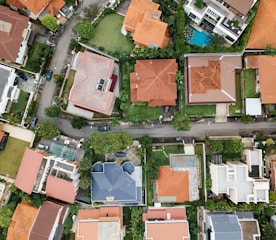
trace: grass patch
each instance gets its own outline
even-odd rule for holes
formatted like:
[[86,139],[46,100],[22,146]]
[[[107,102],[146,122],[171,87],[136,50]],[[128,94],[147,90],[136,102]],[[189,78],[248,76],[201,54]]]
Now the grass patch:
[[20,91],[20,93],[17,103],[13,103],[10,110],[10,113],[24,112],[26,106],[29,98],[29,93],[22,91]]
[[232,105],[229,106],[229,111],[230,115],[241,115],[242,113],[242,104],[241,87],[241,74],[242,73],[238,72],[236,74],[236,103]]
[[244,72],[244,83],[245,97],[248,98],[255,98],[260,96],[258,95],[260,94],[256,93],[256,82],[255,73],[254,69],[245,69]]
[[6,175],[7,173],[11,178],[15,178],[23,155],[25,148],[29,146],[31,144],[28,142],[24,141],[11,137],[9,137],[6,146],[5,150],[0,152],[0,174]]
[[63,91],[62,96],[65,103],[67,103],[69,95],[72,85],[73,85],[76,72],[75,70],[70,70],[70,72],[67,80],[66,81]]
[[146,105],[142,105],[138,104],[140,105],[134,105],[125,110],[125,119],[135,122],[139,122],[145,120],[154,120],[158,119],[161,114],[162,114],[161,107],[149,107],[145,104]]
[[129,230],[131,226],[131,207],[124,207],[123,210],[123,221],[126,227],[126,235],[124,239],[127,240],[133,240],[133,238],[131,232]]
[[107,14],[102,20],[96,27],[95,30],[94,35],[89,41],[89,43],[97,47],[102,47],[106,50],[113,52],[117,52],[121,53],[124,52],[128,55],[129,55],[134,47],[134,43],[121,33],[121,29],[123,24],[123,21],[124,17],[120,15],[116,14]]
[[191,116],[207,116],[205,115],[214,116],[216,113],[216,105],[184,105],[184,112]]

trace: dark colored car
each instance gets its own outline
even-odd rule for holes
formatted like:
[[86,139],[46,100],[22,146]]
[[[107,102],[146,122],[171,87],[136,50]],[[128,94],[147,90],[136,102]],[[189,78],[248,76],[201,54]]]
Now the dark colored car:
[[53,73],[53,71],[52,70],[48,70],[46,74],[46,80],[49,81],[51,80]]
[[18,77],[16,77],[13,84],[15,87],[17,85],[19,80]]
[[28,79],[28,77],[23,73],[19,73],[17,74],[22,80],[27,81]]
[[126,155],[126,153],[124,152],[117,152],[113,155],[115,155],[115,157],[125,157]]
[[106,125],[102,125],[98,127],[98,130],[101,132],[106,131],[110,131],[110,126]]

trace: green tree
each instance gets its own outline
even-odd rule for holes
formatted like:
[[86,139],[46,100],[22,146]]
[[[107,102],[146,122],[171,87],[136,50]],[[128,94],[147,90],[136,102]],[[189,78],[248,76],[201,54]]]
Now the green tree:
[[239,120],[241,120],[239,121],[245,124],[250,124],[248,123],[252,122],[253,119],[252,116],[244,114],[244,115],[241,116]]
[[176,77],[177,86],[178,90],[182,91],[180,90],[184,90],[184,75],[180,72],[182,71],[177,71],[176,76]]
[[204,7],[204,3],[203,0],[196,0],[194,4],[197,8],[201,9]]
[[181,131],[189,131],[191,127],[191,124],[190,119],[185,113],[175,112],[173,116],[172,123],[173,126],[176,130]]
[[224,141],[224,152],[227,153],[237,153],[241,152],[244,146],[243,145],[242,141],[240,140],[231,140],[227,141]]
[[90,22],[89,22],[85,20],[81,22],[76,26],[76,30],[77,34],[81,37],[81,39],[85,40],[89,40],[93,35],[94,31],[94,29]]
[[276,55],[276,49],[275,48],[271,48],[273,47],[269,44],[269,46],[268,44],[265,50],[265,54],[267,55],[274,56]]
[[225,46],[225,42],[226,43],[224,38],[220,35],[215,33],[215,34],[212,35],[210,45],[215,48],[219,48],[219,49],[224,46]]
[[6,228],[10,225],[12,214],[13,216],[13,209],[8,205],[6,205],[0,209],[0,227],[5,228]]
[[83,118],[79,117],[73,117],[72,121],[71,119],[71,124],[73,128],[78,129],[80,129],[87,125],[87,120]]
[[275,216],[275,209],[271,207],[267,206],[269,207],[265,207],[264,210],[264,212],[265,216],[269,217],[269,218],[273,216],[274,214]]
[[42,17],[41,17],[40,21],[41,20],[42,25],[49,29],[53,31],[56,31],[58,29],[58,25],[59,26],[55,17],[49,14],[50,15],[46,15]]
[[206,201],[206,203],[205,207],[210,211],[213,212],[215,209],[215,202],[213,200],[209,199]]
[[40,207],[43,203],[43,202],[47,200],[47,196],[40,194],[36,193],[32,193],[30,197],[30,200],[33,205],[37,207]]
[[143,208],[139,207],[134,207],[136,208],[132,208],[131,213],[131,225],[130,230],[134,239],[142,239],[144,232],[144,224],[142,220]]
[[83,171],[90,170],[92,166],[92,160],[89,158],[85,156],[84,158],[80,160],[79,165],[80,170]]
[[210,149],[211,149],[213,153],[222,153],[224,148],[222,141],[216,140],[215,141],[211,141],[210,144]]
[[59,130],[55,124],[49,121],[43,121],[39,126],[38,132],[38,136],[45,139],[49,139],[49,140],[54,138],[61,134]]
[[143,136],[139,138],[139,142],[142,146],[142,147],[146,149],[150,149],[152,146],[152,139],[151,137],[147,135],[143,135]]
[[73,50],[74,49],[78,46],[78,41],[73,38],[70,40],[69,47],[69,49]]
[[270,223],[268,223],[263,226],[262,227],[262,240],[276,240],[276,230],[272,224]]
[[53,80],[57,85],[61,85],[63,81],[63,77],[62,76],[58,74],[54,74],[53,76]]
[[87,176],[81,176],[79,183],[79,187],[85,190],[90,188],[91,182],[91,178]]
[[128,146],[131,145],[133,140],[131,136],[125,131],[117,133],[107,132],[100,132],[92,133],[90,136],[89,140],[90,146],[94,151],[97,154],[103,155],[107,153],[116,151],[124,149]]
[[44,110],[45,115],[49,117],[60,117],[61,113],[60,107],[56,105],[54,105],[52,106],[46,107]]
[[84,7],[82,11],[83,11],[85,19],[88,21],[91,21],[89,22],[93,21],[98,14],[99,12],[99,8],[98,4],[91,4],[86,7]]
[[211,174],[207,174],[206,179],[206,183],[205,181],[206,188],[207,190],[211,190],[212,186],[212,179],[210,175]]

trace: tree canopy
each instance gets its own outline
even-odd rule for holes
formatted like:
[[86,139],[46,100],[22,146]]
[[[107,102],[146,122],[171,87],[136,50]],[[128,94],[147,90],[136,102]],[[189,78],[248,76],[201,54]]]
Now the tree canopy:
[[60,132],[56,125],[53,123],[49,121],[44,121],[39,125],[38,134],[41,137],[45,139],[52,139],[56,137],[60,134]]
[[49,14],[50,15],[46,15],[42,17],[41,17],[40,21],[41,20],[42,25],[51,30],[56,31],[58,29],[58,25],[59,26],[55,17]]
[[81,39],[85,40],[89,40],[92,36],[94,32],[94,29],[90,22],[89,22],[85,20],[81,22],[76,26],[76,30],[77,34],[81,37]]
[[133,140],[131,136],[125,131],[123,131],[118,133],[106,132],[99,132],[93,133],[90,135],[89,142],[90,146],[94,151],[97,154],[103,155],[107,153],[116,151],[124,149],[128,146],[131,145]]
[[191,124],[190,119],[185,113],[175,112],[172,120],[172,124],[175,129],[179,131],[189,131],[191,127]]

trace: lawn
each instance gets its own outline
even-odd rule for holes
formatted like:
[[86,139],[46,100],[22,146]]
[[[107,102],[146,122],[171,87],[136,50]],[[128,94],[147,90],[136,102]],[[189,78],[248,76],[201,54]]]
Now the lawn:
[[214,116],[216,113],[216,105],[185,105],[184,108],[184,112],[185,112],[190,116]]
[[242,104],[241,87],[241,74],[242,73],[238,72],[236,74],[236,104],[230,105],[229,107],[229,111],[230,115],[241,115],[242,113]]
[[24,112],[25,108],[27,104],[27,102],[29,98],[29,93],[22,91],[20,91],[20,93],[17,103],[13,103],[10,110],[10,113]]
[[89,40],[89,43],[99,48],[102,47],[106,50],[113,52],[118,52],[120,53],[124,52],[129,55],[131,52],[134,46],[133,42],[121,33],[121,30],[124,17],[120,15],[116,14],[107,14],[96,27],[95,30],[93,37]]
[[146,105],[140,105],[142,104],[136,105],[134,104],[133,106],[129,106],[129,108],[125,110],[125,119],[135,122],[140,122],[144,120],[157,120],[162,113],[161,108],[162,107],[149,107],[145,104]]
[[256,82],[255,73],[254,69],[245,69],[244,72],[244,83],[245,97],[248,98],[252,98],[259,97],[259,96],[256,92]]
[[9,137],[8,140],[5,150],[0,152],[0,174],[6,175],[7,173],[11,178],[15,178],[23,155],[25,148],[29,146],[30,144],[31,143],[27,142],[11,137]]
[[131,226],[131,207],[124,207],[123,210],[123,220],[124,224],[126,227],[126,235],[124,239],[127,240],[131,240],[133,239],[132,236],[131,232],[129,230]]
[[70,70],[70,72],[67,80],[66,81],[63,91],[63,93],[62,94],[64,103],[67,103],[69,95],[72,85],[73,85],[76,72],[75,70]]

